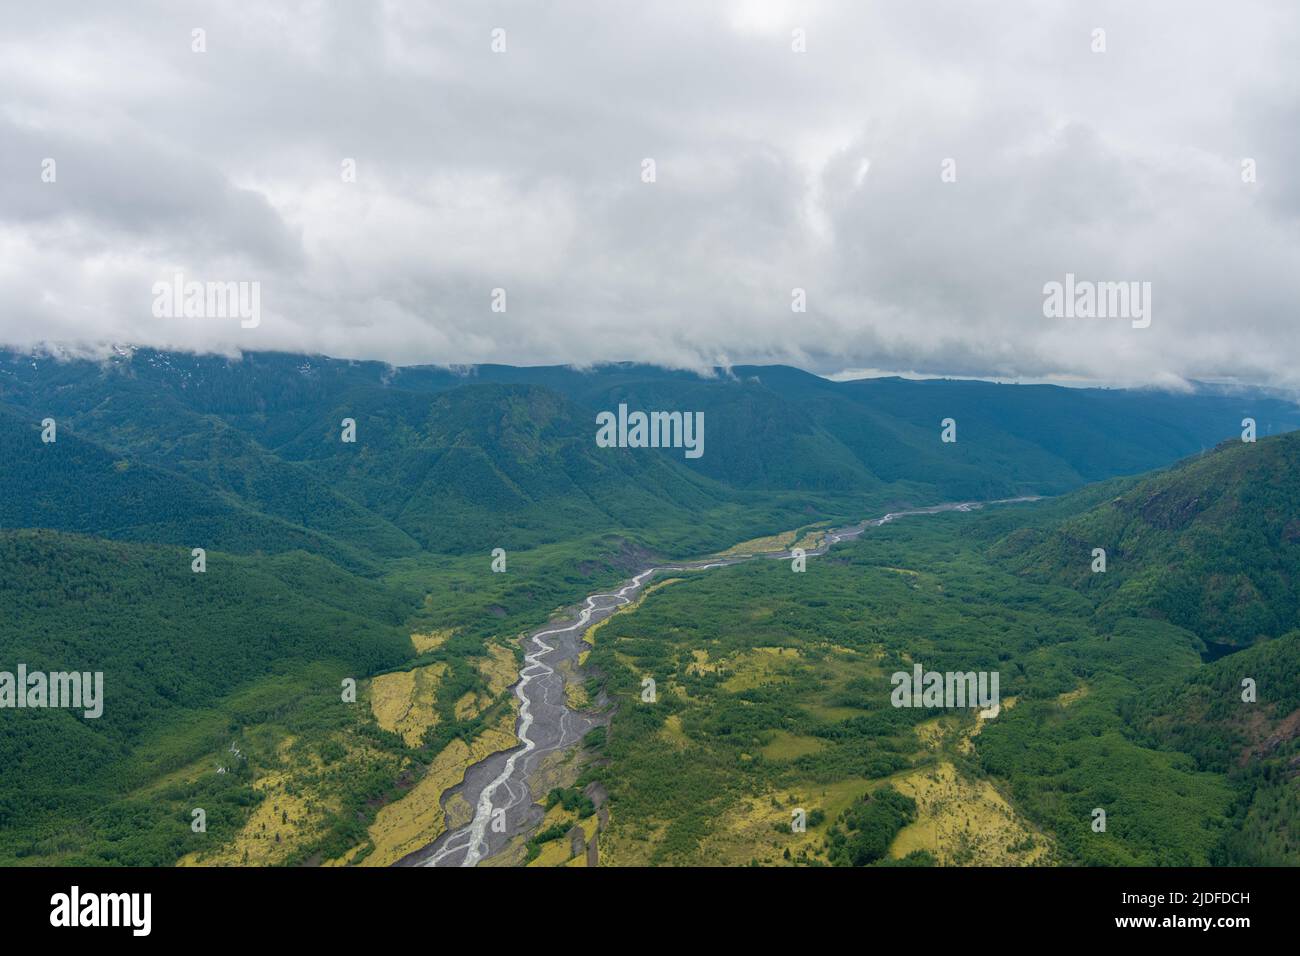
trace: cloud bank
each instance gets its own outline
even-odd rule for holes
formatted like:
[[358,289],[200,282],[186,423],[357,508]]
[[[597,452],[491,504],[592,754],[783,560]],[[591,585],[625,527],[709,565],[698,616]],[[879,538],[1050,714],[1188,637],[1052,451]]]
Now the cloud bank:
[[[1169,384],[1200,378],[1300,387],[1300,338],[1294,327],[1300,292],[1300,75],[1294,67],[1300,8],[1284,3],[798,3],[758,0],[716,3],[480,3],[38,4],[8,10],[0,43],[0,340],[9,345],[127,343],[196,350],[284,349],[404,363],[579,363],[631,359],[687,367],[782,361],[829,373],[858,368],[1019,379]],[[1123,319],[1045,318],[1042,287],[1070,273],[1095,282],[1151,282],[1152,325],[1139,330]],[[155,317],[152,287],[178,273],[194,281],[259,282],[262,317],[255,329],[229,318]],[[493,311],[493,289],[505,289],[505,311]],[[791,311],[799,289],[807,311]]]

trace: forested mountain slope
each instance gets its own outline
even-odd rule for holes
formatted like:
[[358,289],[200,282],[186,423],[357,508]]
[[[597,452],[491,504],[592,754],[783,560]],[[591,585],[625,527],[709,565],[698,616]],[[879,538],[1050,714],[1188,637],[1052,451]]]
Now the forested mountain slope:
[[[479,366],[456,369],[405,367],[276,353],[247,353],[237,360],[122,348],[107,361],[59,361],[47,356],[0,354],[0,401],[37,417],[62,416],[114,450],[132,449],[155,462],[201,468],[214,444],[234,440],[215,428],[221,422],[250,443],[222,451],[256,461],[251,470],[311,501],[323,496],[303,476],[279,468],[280,463],[338,458],[338,423],[346,416],[358,421],[358,441],[379,457],[349,471],[348,497],[394,519],[401,509],[388,500],[393,481],[375,482],[375,469],[396,467],[398,481],[422,480],[428,452],[449,449],[452,434],[463,439],[486,421],[466,400],[433,408],[434,396],[470,385],[519,386],[534,389],[526,404],[541,413],[534,438],[593,438],[595,412],[618,407],[705,412],[706,453],[689,461],[676,449],[645,455],[715,480],[729,489],[859,496],[888,491],[921,500],[1059,493],[1093,480],[1160,467],[1233,435],[1246,414],[1258,419],[1262,435],[1300,426],[1296,405],[1260,394],[1226,395],[1205,390],[1190,394],[891,379],[835,382],[785,366],[741,366],[706,376],[626,363],[590,368]],[[336,499],[320,509],[321,532],[362,520]],[[455,481],[478,453],[461,451],[434,480]],[[388,552],[410,545],[393,528],[366,530]],[[498,419],[503,394],[521,395],[497,388],[476,390]],[[940,442],[941,420],[957,422],[957,442]],[[572,404],[541,403],[538,389],[563,394]],[[264,505],[290,518],[292,509],[264,493]],[[672,480],[662,496],[673,497],[688,486]],[[559,417],[572,418],[571,427],[555,429]],[[519,435],[521,421],[503,423]],[[479,449],[491,459],[498,449]]]
[[[238,820],[254,798],[250,772],[214,773],[224,763],[234,771],[243,763],[227,747],[253,751],[242,739],[249,726],[308,708],[319,712],[325,728],[349,716],[340,702],[340,678],[358,678],[401,663],[411,656],[405,623],[419,596],[352,576],[327,560],[306,554],[252,557],[210,552],[205,573],[193,573],[188,550],[39,531],[0,531],[0,670],[100,672],[103,676],[102,714],[93,719],[63,708],[0,712],[0,832],[5,833],[0,858],[10,862],[31,858],[86,863],[172,863],[187,844],[191,808],[202,807],[214,820]],[[186,768],[192,768],[160,789],[154,786]]]
[[[1195,633],[1206,642],[1239,647],[1283,634],[1300,624],[1300,436],[1294,432],[1253,442],[1230,441],[1143,481],[1048,532],[1024,531],[1008,540],[1006,554],[1027,575],[1071,586],[1090,596],[1107,615],[1154,614]],[[1092,551],[1098,547],[1106,551],[1106,572],[1094,573]]]

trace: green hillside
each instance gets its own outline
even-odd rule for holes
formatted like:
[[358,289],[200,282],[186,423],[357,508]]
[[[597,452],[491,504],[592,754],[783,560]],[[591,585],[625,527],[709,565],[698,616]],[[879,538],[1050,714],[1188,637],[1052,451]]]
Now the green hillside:
[[[378,389],[354,391],[282,451],[287,456],[310,466],[340,489],[380,513],[428,549],[455,553],[501,545],[524,548],[607,529],[659,531],[738,500],[728,489],[705,480],[659,455],[595,446],[589,417],[558,393],[536,386],[469,385],[425,398],[417,415],[407,413],[413,403],[404,395],[397,401]],[[345,416],[357,420],[358,441],[355,446],[338,441],[337,423]]]
[[[1284,636],[1214,662],[1178,684],[1133,700],[1126,716],[1142,735],[1159,746],[1191,755],[1198,767],[1225,775],[1237,785],[1239,795],[1232,809],[1232,824],[1214,861],[1223,865],[1300,866],[1300,704],[1300,630]],[[1246,700],[1246,680],[1253,681],[1254,700]]]
[[352,570],[377,570],[360,549],[257,509],[255,500],[220,491],[187,474],[152,465],[125,451],[113,451],[81,437],[80,430],[65,422],[58,429],[55,442],[42,443],[39,421],[26,422],[0,409],[0,446],[5,450],[0,475],[0,528],[43,528],[120,539],[245,552],[302,550],[317,554]]
[[[154,782],[207,756],[218,757],[245,724],[307,705],[320,711],[325,724],[344,719],[339,680],[395,666],[410,657],[409,638],[401,625],[417,604],[417,595],[381,586],[350,575],[324,559],[302,553],[256,558],[209,552],[205,573],[193,573],[188,551],[37,531],[0,532],[0,642],[5,670],[23,662],[30,670],[103,672],[104,713],[94,720],[64,709],[0,711],[5,730],[0,736],[0,828],[6,835],[0,857],[11,862],[29,857],[78,862],[171,863],[189,833],[189,806],[237,816],[249,800],[248,779],[203,773],[168,800],[144,799],[139,794]],[[245,706],[231,703],[244,692]]]
[[[1249,443],[1229,442],[1153,477],[1044,534],[1025,532],[1008,541],[1008,554],[1024,574],[1074,587],[1096,601],[1100,610],[1107,615],[1153,614],[1191,631],[1210,644],[1238,647],[1279,635],[1300,625],[1300,464],[1300,436],[1294,433]],[[1106,549],[1106,573],[1092,572],[1092,549]]]

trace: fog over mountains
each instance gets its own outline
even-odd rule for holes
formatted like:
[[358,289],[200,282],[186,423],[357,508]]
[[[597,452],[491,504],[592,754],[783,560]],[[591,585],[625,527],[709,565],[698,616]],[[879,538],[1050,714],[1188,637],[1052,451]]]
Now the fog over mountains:
[[[842,4],[730,0],[715,4],[589,5],[262,5],[256,10],[64,2],[11,11],[0,49],[0,341],[23,346],[48,341],[95,348],[114,341],[193,351],[282,350],[406,362],[539,364],[638,360],[691,368],[784,363],[828,373],[857,368],[1026,380],[1179,385],[1193,379],[1300,385],[1291,307],[1300,296],[1297,88],[1292,81],[1298,9],[1281,3],[1035,3],[1031,13],[996,2]],[[228,318],[159,318],[150,311],[155,282],[259,282],[263,318],[255,329]],[[1151,283],[1150,327],[1120,319],[1044,317],[1043,288],[1072,274],[1089,283]],[[506,291],[505,311],[493,311],[494,289]]]

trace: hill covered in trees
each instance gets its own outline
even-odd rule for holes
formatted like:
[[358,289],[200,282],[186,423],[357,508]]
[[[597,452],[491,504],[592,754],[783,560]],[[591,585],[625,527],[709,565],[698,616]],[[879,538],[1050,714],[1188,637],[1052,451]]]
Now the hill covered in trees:
[[[1155,475],[1047,531],[1026,530],[1008,539],[1005,553],[1026,575],[1063,584],[1087,593],[1106,615],[1152,614],[1191,631],[1208,644],[1240,647],[1283,634],[1300,624],[1300,437],[1293,433],[1254,442],[1231,441]],[[1105,550],[1106,572],[1093,571],[1093,549]]]

